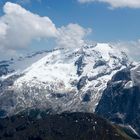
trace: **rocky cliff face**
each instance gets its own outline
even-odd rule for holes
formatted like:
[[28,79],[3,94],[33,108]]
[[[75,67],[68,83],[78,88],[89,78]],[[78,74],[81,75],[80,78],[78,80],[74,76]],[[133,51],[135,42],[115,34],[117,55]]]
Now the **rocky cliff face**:
[[119,124],[127,125],[131,125],[136,131],[140,133],[140,89],[139,80],[140,82],[139,75],[139,66],[134,67],[136,68],[130,69],[125,69],[120,71],[115,74],[110,82],[108,82],[107,88],[104,90],[103,95],[96,109],[96,113],[99,115],[108,119]]

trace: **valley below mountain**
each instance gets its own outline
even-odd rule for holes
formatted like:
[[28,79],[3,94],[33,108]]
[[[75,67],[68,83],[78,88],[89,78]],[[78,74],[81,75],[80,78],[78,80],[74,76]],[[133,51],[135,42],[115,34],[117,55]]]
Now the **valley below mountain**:
[[[47,115],[43,112],[38,113],[38,111],[36,110],[32,110],[28,115],[25,113],[20,114],[12,116],[13,117],[2,119],[0,121],[0,139],[5,140],[58,140],[133,140],[127,133],[115,125],[111,124],[105,120],[93,114],[87,113],[65,113],[53,115]],[[41,117],[43,118],[39,118],[39,116]]]

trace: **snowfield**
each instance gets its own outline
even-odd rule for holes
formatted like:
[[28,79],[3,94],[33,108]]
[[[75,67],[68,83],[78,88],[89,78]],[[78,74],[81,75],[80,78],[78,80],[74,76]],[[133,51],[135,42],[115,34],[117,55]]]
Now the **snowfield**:
[[[121,52],[116,49],[108,44],[99,43],[95,45],[85,45],[84,47],[74,48],[60,48],[47,52],[41,52],[37,54],[17,60],[11,60],[8,66],[8,70],[7,74],[1,76],[1,82],[5,83],[9,78],[12,82],[12,84],[7,84],[2,88],[1,92],[0,101],[4,98],[9,101],[6,103],[0,103],[1,109],[5,111],[9,114],[16,113],[27,108],[35,107],[40,108],[51,109],[56,112],[71,111],[83,111],[94,112],[95,109],[102,95],[103,90],[106,88],[107,83],[117,71],[129,67],[130,63],[127,56],[124,52]],[[10,96],[8,96],[10,91]]]

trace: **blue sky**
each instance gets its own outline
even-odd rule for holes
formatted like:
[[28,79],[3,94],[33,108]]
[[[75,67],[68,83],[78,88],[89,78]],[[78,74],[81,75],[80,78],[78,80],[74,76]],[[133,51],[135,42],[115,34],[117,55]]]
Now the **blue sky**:
[[[140,39],[140,27],[139,29],[140,23],[140,8],[122,7],[111,9],[109,8],[109,4],[100,2],[86,3],[82,4],[76,0],[23,0],[9,0],[10,2],[17,3],[26,9],[32,12],[41,16],[46,16],[50,18],[57,28],[60,27],[68,25],[70,23],[75,23],[85,28],[90,28],[92,29],[92,33],[88,36],[88,38],[94,41],[101,42],[116,42],[121,41],[125,42],[130,41],[136,41]],[[3,11],[2,9],[7,0],[1,0],[0,3],[0,13],[1,17],[3,15]],[[41,42],[43,43],[42,44],[46,42],[46,40]],[[37,46],[38,44],[36,43],[32,43]],[[139,0],[134,0],[137,1]]]
[[[102,42],[126,40],[136,40],[140,38],[140,17],[140,9],[124,8],[120,8],[112,10],[108,9],[108,4],[99,3],[81,4],[79,3],[75,0],[42,0],[41,2],[35,1],[37,0],[33,0],[29,3],[22,3],[18,2],[19,3],[25,8],[31,11],[40,15],[41,16],[47,16],[58,26],[66,25],[70,23],[77,23],[83,26],[84,27],[89,27],[93,29],[93,33],[90,37],[94,40]],[[2,0],[1,3],[1,10],[4,4],[7,0]],[[18,1],[15,0],[11,0],[11,2],[16,2]],[[1,16],[2,14],[2,9],[1,11]]]

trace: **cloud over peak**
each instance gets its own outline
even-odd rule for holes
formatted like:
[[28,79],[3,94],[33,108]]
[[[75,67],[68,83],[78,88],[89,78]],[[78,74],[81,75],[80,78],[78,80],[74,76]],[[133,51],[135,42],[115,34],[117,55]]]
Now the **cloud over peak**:
[[140,0],[78,0],[78,2],[83,3],[99,2],[108,3],[109,4],[111,8],[122,8],[126,7],[131,8],[140,8]]
[[58,28],[58,34],[56,42],[57,41],[58,48],[59,46],[62,47],[68,47],[75,48],[75,47],[84,45],[84,39],[91,31],[91,29],[89,28],[86,29],[77,24],[74,24],[70,23],[70,24],[66,26],[62,26],[61,28]]

